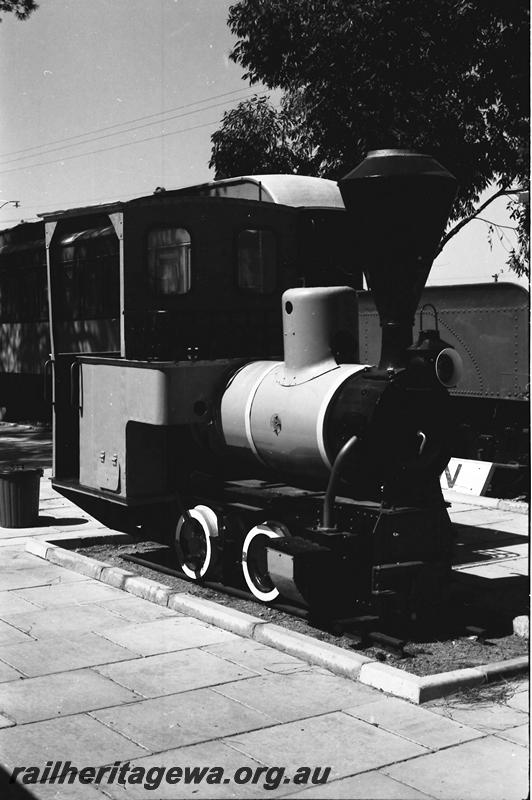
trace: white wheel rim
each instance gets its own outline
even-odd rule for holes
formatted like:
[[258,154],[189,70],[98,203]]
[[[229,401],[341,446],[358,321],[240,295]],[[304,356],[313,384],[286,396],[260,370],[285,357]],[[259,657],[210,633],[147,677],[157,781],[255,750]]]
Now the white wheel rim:
[[[206,552],[203,562],[197,571],[188,566],[183,559],[180,565],[182,570],[185,575],[193,580],[197,580],[205,575],[211,565],[212,557],[212,550],[211,539],[218,537],[218,526],[216,514],[213,510],[206,506],[199,505],[189,511],[189,515],[200,524],[204,534]],[[176,540],[181,551],[183,551],[180,541],[181,533],[186,520],[183,515],[179,519],[176,530]]]
[[266,524],[261,524],[252,528],[248,533],[244,541],[242,552],[242,568],[245,580],[248,587],[254,597],[263,602],[270,602],[276,599],[279,595],[279,590],[275,587],[268,591],[261,590],[256,584],[249,570],[248,563],[248,555],[251,544],[258,536],[266,536],[270,539],[280,538],[284,538],[286,534],[281,530],[277,530]]

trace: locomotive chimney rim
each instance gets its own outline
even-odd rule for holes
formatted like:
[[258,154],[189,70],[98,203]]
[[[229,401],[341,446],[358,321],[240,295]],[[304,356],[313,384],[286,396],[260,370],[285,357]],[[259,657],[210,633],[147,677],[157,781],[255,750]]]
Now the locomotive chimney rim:
[[383,335],[380,368],[403,367],[407,359],[406,348],[412,344],[412,328],[416,309],[439,243],[444,231],[456,192],[457,184],[455,177],[431,156],[408,150],[388,149],[370,151],[365,159],[338,183],[347,213],[352,216],[353,246],[374,298],[379,315]]
[[411,177],[415,175],[438,176],[447,179],[456,180],[446,168],[430,155],[406,149],[393,149],[378,149],[369,151],[363,161],[341,179],[340,183],[354,178],[371,177],[385,178],[400,175]]

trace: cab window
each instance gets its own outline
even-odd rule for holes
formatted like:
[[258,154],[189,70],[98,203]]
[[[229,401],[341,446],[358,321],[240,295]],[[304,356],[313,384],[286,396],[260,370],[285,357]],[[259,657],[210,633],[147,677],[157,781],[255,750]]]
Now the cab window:
[[191,283],[191,238],[189,232],[183,228],[166,228],[151,230],[148,237],[148,269],[151,287],[155,294],[164,296],[185,294],[190,291]]
[[239,288],[251,292],[265,294],[272,292],[275,288],[276,270],[276,242],[274,233],[270,230],[252,229],[247,229],[239,232],[237,244],[237,284]]

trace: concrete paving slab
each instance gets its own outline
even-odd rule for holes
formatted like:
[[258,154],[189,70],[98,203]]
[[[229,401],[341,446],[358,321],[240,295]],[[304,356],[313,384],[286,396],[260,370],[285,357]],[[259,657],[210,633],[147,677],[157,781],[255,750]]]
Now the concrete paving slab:
[[216,643],[237,640],[237,635],[198,621],[191,617],[182,617],[168,618],[129,625],[122,625],[116,629],[107,629],[101,634],[111,641],[134,650],[145,656],[168,652],[193,648]]
[[0,729],[13,726],[15,725],[15,722],[9,718],[1,714],[0,715]]
[[107,800],[108,796],[99,791],[96,787],[90,784],[85,785],[78,783],[59,785],[48,784],[29,785],[25,788],[31,789],[32,796],[38,800]]
[[529,563],[528,558],[522,557],[505,561],[500,564],[501,568],[514,575],[529,576]]
[[517,543],[519,544],[502,545],[497,547],[497,552],[505,557],[510,558],[528,558],[529,547],[528,543]]
[[330,798],[334,800],[428,800],[429,796],[379,772],[374,771],[363,774],[345,778],[319,786],[315,786],[293,794],[284,795],[284,797],[305,800],[326,800]]
[[47,639],[16,645],[3,646],[0,658],[30,678],[70,670],[76,670],[81,668],[135,658],[139,654],[129,649],[120,646],[94,633],[87,633],[66,638],[62,637],[51,637]]
[[266,727],[276,723],[272,717],[221,695],[211,689],[206,688],[183,693],[92,712],[94,716],[109,727],[153,752],[160,751],[222,737],[242,732]]
[[41,529],[35,529],[35,532],[23,535],[19,534],[11,538],[3,538],[0,534],[0,552],[3,547],[7,547],[11,548],[21,546],[25,546],[28,540],[34,540],[39,539],[46,540],[52,537],[55,539],[65,539],[72,538],[72,533],[62,532],[59,528],[55,529],[39,528]]
[[58,494],[59,493],[54,492],[53,495],[44,497],[41,495],[39,501],[39,510],[45,510],[53,508],[69,508],[71,509],[76,507],[70,501]]
[[528,685],[523,686],[521,691],[517,691],[513,696],[509,698],[505,701],[506,705],[524,712],[528,713],[530,710],[530,701]]
[[435,706],[429,710],[435,713],[487,734],[500,731],[523,724],[527,722],[527,715],[519,709],[500,703],[486,701],[466,703],[457,699],[449,699],[441,705]]
[[0,644],[2,646],[21,642],[32,641],[30,636],[9,624],[5,621],[0,620]]
[[0,618],[4,619],[5,615],[30,612],[39,608],[39,607],[32,603],[17,595],[15,591],[0,591]]
[[50,479],[46,475],[41,479],[40,490],[40,501],[55,498],[61,498],[62,496],[55,490],[52,487]]
[[281,652],[271,647],[256,642],[252,640],[238,638],[238,640],[220,644],[210,645],[202,649],[228,661],[251,669],[258,673],[271,674],[290,674],[296,672],[307,672],[315,669],[305,661]]
[[466,549],[473,550],[497,549],[499,546],[503,546],[526,543],[528,538],[514,534],[481,527],[476,527],[461,525],[455,525],[455,537],[457,545]]
[[[11,666],[3,662],[0,662],[0,683],[19,679],[23,677],[21,673]],[[3,654],[5,647],[2,647],[1,656]]]
[[82,530],[72,531],[61,529],[60,534],[51,534],[45,539],[52,545],[56,544],[60,545],[65,539],[71,542],[75,541],[80,547],[88,540],[100,540],[103,542],[109,542],[114,541],[119,542],[130,543],[132,540],[128,534],[103,527],[95,528],[91,527]]
[[[109,764],[116,760],[125,760],[146,754],[142,748],[105,726],[95,719],[83,713],[60,718],[18,726],[0,731],[0,749],[4,762],[10,769],[18,765],[45,765],[47,761],[71,761],[73,765],[90,766]],[[68,790],[63,795],[65,799],[69,798]]]
[[45,475],[41,480],[40,489],[40,501],[53,498],[61,498],[62,496],[52,487],[50,478]]
[[[55,586],[62,583],[69,584],[81,582],[88,579],[84,576],[70,571],[41,560],[41,563],[30,568],[22,569],[11,569],[7,568],[2,571],[0,575],[0,590],[5,591],[16,590],[20,597],[20,591],[30,588],[49,586]],[[34,561],[38,562],[37,557]]]
[[513,514],[518,513],[527,515],[529,511],[529,504],[523,501],[512,499],[502,499],[483,496],[475,496],[459,492],[455,490],[443,489],[444,501],[452,503],[453,508],[457,504],[474,505],[472,506],[502,510]]
[[[451,502],[451,507],[447,509],[449,514],[455,513],[460,511],[469,510],[474,510],[478,508],[478,504],[473,503],[465,501],[455,501],[448,498],[448,502]],[[443,495],[447,494],[445,491]]]
[[528,723],[516,727],[507,729],[499,733],[495,734],[497,737],[517,744],[528,749],[530,741],[530,729]]
[[250,670],[222,660],[211,654],[198,649],[191,649],[142,658],[132,661],[113,664],[94,668],[101,674],[147,698],[178,693],[250,677],[256,674]]
[[74,504],[66,502],[66,504],[57,508],[53,514],[59,518],[70,519],[73,515],[77,518],[85,520],[89,522],[94,522],[101,526],[102,524],[94,517]]
[[[0,528],[0,538],[5,532],[5,538],[12,538],[15,536],[25,536],[30,537],[42,535],[47,536],[56,536],[56,532],[67,532],[87,530],[95,530],[103,528],[102,524],[84,517],[79,509],[60,509],[58,508],[39,515],[36,526],[15,528]],[[58,513],[64,510],[70,513],[64,514]]]
[[153,767],[159,767],[163,764],[168,766],[193,767],[210,770],[215,766],[224,769],[224,775],[221,783],[206,782],[185,784],[183,778],[179,783],[169,784],[163,779],[157,788],[147,789],[142,785],[128,784],[126,791],[117,785],[110,786],[102,785],[102,789],[114,800],[145,800],[150,797],[160,800],[181,800],[181,798],[201,798],[201,800],[225,800],[225,798],[236,798],[279,797],[279,791],[264,789],[264,778],[255,784],[237,784],[233,779],[238,769],[248,768],[254,771],[261,767],[257,761],[236,751],[222,742],[213,741],[167,751],[163,754],[157,754],[131,760],[131,769],[142,767],[146,772]]
[[[68,517],[54,512],[54,516],[42,517],[41,519],[45,520],[47,525],[58,527],[60,531],[70,533],[70,534],[80,532],[87,534],[92,534],[104,530],[107,534],[107,528],[97,521],[89,519],[85,519],[76,515]],[[58,513],[62,509],[57,509]]]
[[15,547],[7,545],[4,547],[0,548],[0,566],[3,568],[9,568],[9,570],[30,568],[37,565],[37,563],[34,556],[26,552],[23,543]]
[[313,669],[311,671],[263,676],[217,687],[216,691],[269,715],[279,722],[289,722],[318,714],[334,711],[374,700],[378,696],[371,689],[324,671]]
[[345,712],[372,725],[396,734],[424,746],[434,750],[453,745],[479,737],[484,735],[476,730],[422,708],[414,706],[407,702],[394,698],[387,697],[377,701],[351,708],[344,708]]
[[53,509],[47,509],[39,510],[38,526],[43,526],[54,527],[58,526],[69,530],[102,527],[102,524],[75,506],[69,506],[67,507],[57,507]]
[[122,593],[122,597],[118,599],[100,601],[97,605],[115,614],[120,618],[128,622],[136,623],[145,622],[168,617],[181,617],[182,614],[166,607],[146,601],[141,598],[126,593]]
[[2,540],[0,537],[0,554],[6,549],[7,550],[24,549],[26,544],[28,541],[28,537],[19,537],[16,539],[6,539]]
[[46,608],[57,606],[69,606],[76,604],[92,603],[108,599],[118,599],[123,596],[120,590],[102,583],[91,580],[77,573],[70,573],[78,576],[78,580],[67,585],[58,585],[52,584],[39,587],[24,589],[17,591],[18,595],[41,607]]
[[506,533],[512,533],[517,535],[528,536],[530,535],[530,527],[527,515],[518,514],[516,515],[507,515],[503,520],[496,523],[491,523],[487,522],[482,524],[482,527],[488,529],[494,529]]
[[514,515],[497,509],[476,507],[478,508],[456,511],[452,508],[450,512],[451,521],[457,523],[467,525],[483,527],[490,525],[492,526],[506,521],[509,517],[513,518],[522,517],[521,522],[525,527],[527,522],[525,515]]
[[61,606],[45,609],[40,608],[30,612],[5,615],[5,620],[18,629],[26,633],[31,633],[32,637],[39,639],[61,635],[75,634],[81,634],[85,632],[102,630],[108,627],[116,627],[120,622],[120,618],[116,615],[95,604],[88,604],[70,606],[65,614],[65,607]]
[[21,540],[26,537],[40,534],[45,535],[50,532],[60,534],[60,528],[37,527],[19,528],[8,528],[0,527],[0,540],[5,541],[10,546],[12,546],[16,540]]
[[453,567],[454,571],[481,578],[484,578],[488,580],[507,579],[511,577],[511,573],[501,564],[495,562],[491,563],[483,563],[479,564],[465,565],[458,567]]
[[285,765],[289,771],[297,770],[302,764],[332,766],[331,778],[339,778],[376,768],[405,759],[413,758],[427,752],[424,748],[403,738],[374,727],[341,712],[334,712],[320,716],[280,725],[230,738],[224,740],[234,748],[264,763]]
[[139,699],[136,694],[106,678],[102,675],[89,669],[81,669],[71,672],[59,673],[0,684],[0,706],[3,712],[18,723],[33,722],[119,704]]
[[490,736],[436,752],[382,769],[384,773],[440,800],[448,800],[456,798],[466,798],[470,800],[521,800],[528,795],[528,756],[524,748],[496,737]]

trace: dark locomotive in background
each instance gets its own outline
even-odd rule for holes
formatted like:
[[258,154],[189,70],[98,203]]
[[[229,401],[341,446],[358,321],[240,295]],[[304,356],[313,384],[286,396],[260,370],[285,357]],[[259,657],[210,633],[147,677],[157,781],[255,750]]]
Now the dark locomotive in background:
[[[486,286],[482,303],[497,314],[480,310],[466,289],[458,299],[446,288],[452,310],[437,301],[437,290],[425,290],[423,326],[413,341],[413,321],[456,189],[453,177],[433,159],[403,151],[375,151],[339,184],[297,175],[223,181],[120,203],[43,215],[48,263],[54,418],[54,487],[111,526],[170,531],[181,568],[192,581],[214,577],[232,585],[243,580],[258,599],[268,602],[280,595],[311,607],[418,611],[445,581],[450,567],[451,530],[438,479],[451,455],[527,457],[526,360],[522,355],[523,322],[527,293],[507,286],[503,306]],[[8,264],[33,252],[32,276],[42,275],[39,223],[17,232],[3,249],[4,276],[15,271]],[[456,436],[449,388],[456,384],[464,360],[468,378]],[[502,344],[513,355],[499,372],[485,369]],[[487,326],[493,347],[487,356],[476,357],[479,335]],[[377,311],[356,297],[364,271]],[[45,324],[42,298],[35,302],[41,341]],[[483,401],[483,416],[468,410],[467,400]],[[510,343],[504,328],[513,325]]]

